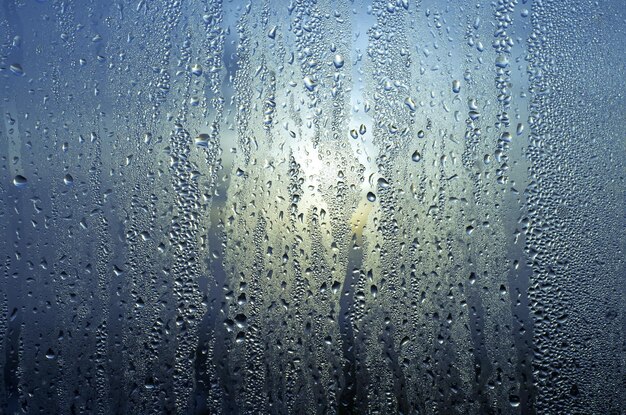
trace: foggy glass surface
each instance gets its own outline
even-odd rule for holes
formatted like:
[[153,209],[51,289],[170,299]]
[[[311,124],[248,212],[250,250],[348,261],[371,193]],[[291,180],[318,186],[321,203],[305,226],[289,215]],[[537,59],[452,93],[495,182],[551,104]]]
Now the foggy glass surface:
[[626,57],[626,18],[623,1],[509,0],[486,1],[446,0],[197,0],[37,0],[2,0],[0,12],[0,414],[626,414],[625,268],[626,222]]

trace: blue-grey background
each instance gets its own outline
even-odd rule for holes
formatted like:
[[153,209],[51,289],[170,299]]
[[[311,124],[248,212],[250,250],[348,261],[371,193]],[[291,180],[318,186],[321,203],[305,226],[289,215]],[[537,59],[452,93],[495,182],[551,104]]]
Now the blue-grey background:
[[0,414],[121,414],[622,414],[626,411],[624,294],[626,109],[624,94],[626,26],[623,1],[501,0],[491,2],[422,0],[101,1],[1,0],[0,15]]

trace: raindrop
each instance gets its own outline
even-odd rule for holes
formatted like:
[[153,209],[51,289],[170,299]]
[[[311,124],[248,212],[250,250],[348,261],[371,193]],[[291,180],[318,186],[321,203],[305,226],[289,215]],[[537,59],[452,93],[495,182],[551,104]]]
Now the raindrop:
[[376,200],[376,195],[372,192],[368,192],[367,195],[367,200],[370,202],[375,202]]
[[421,161],[421,156],[420,152],[416,150],[417,151],[414,151],[411,157],[412,159],[412,161],[417,162]]

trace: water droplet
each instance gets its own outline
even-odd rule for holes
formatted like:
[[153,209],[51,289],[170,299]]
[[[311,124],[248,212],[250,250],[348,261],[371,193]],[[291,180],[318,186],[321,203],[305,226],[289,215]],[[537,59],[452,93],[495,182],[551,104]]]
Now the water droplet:
[[268,37],[271,39],[275,39],[277,31],[277,27],[275,24],[268,32]]
[[378,287],[376,285],[372,285],[370,288],[370,291],[373,297],[376,298],[378,294]]
[[452,83],[452,90],[453,92],[458,94],[460,92],[461,86],[460,81],[458,80],[453,80]]
[[416,150],[417,151],[414,151],[411,157],[414,162],[418,162],[421,161],[421,156],[420,152]]
[[202,66],[198,64],[193,64],[191,67],[191,72],[192,74],[197,76],[201,76],[203,72]]
[[405,102],[405,104],[409,109],[411,112],[415,112],[417,108],[415,101],[410,97],[407,97],[404,102]]
[[350,131],[350,135],[353,139],[357,139],[358,138],[358,134],[356,130],[355,129],[351,129]]
[[73,177],[69,174],[66,174],[63,179],[65,185],[70,186],[72,186],[74,181]]
[[477,278],[476,273],[472,272],[471,271],[469,278],[469,283],[473,285],[476,281]]
[[344,65],[344,60],[342,56],[340,54],[336,54],[334,57],[333,62],[334,66],[338,69],[343,67]]
[[509,398],[509,402],[512,408],[513,407],[519,407],[520,405],[520,398],[516,395],[510,395]]
[[376,200],[376,195],[372,192],[368,192],[367,195],[367,200],[370,202],[375,202]]
[[423,130],[419,130],[417,134],[417,137],[421,139],[425,137],[425,132]]
[[366,133],[366,126],[363,124],[361,124],[359,128],[359,132],[362,136],[363,135]]
[[10,65],[10,70],[14,75],[19,76],[24,76],[25,74],[25,73],[21,65],[17,63],[15,63]]
[[204,147],[208,147],[208,141],[210,137],[208,134],[200,134],[194,139],[196,146]]
[[524,130],[524,127],[522,123],[518,123],[516,129],[516,133],[518,136],[522,134]]
[[505,68],[509,65],[509,61],[507,57],[504,55],[500,54],[496,59],[496,66],[500,68]]
[[317,84],[311,77],[307,76],[304,79],[304,84],[307,90],[312,91],[314,90],[317,85]]
[[21,188],[26,187],[28,181],[27,178],[21,175],[16,175],[13,180],[13,183],[16,187]]

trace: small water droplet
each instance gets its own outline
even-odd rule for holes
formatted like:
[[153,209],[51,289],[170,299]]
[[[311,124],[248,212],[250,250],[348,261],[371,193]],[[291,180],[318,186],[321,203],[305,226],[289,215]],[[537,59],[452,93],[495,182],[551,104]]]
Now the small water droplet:
[[367,200],[370,202],[375,202],[376,200],[376,195],[372,192],[368,192],[367,195]]
[[69,174],[66,174],[63,179],[65,185],[70,186],[72,186],[74,182],[74,181],[73,177]]
[[415,151],[414,151],[411,157],[414,162],[419,162],[421,159],[421,155],[417,150]]

